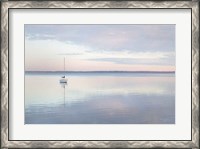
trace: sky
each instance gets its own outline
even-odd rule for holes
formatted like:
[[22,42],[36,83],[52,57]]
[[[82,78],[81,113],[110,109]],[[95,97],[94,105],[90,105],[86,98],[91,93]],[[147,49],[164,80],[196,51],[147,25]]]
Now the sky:
[[65,70],[68,71],[175,71],[175,25],[133,25],[113,25],[109,24],[101,25],[102,24],[97,25],[93,24],[87,25],[39,25],[35,24],[31,25],[27,24],[25,27],[25,71],[64,71],[64,56],[65,58]]

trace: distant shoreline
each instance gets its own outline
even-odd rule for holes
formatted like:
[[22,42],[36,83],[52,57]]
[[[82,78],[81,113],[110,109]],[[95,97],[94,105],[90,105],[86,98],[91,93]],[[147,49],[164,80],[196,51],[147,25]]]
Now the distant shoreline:
[[25,73],[175,73],[175,71],[25,71]]

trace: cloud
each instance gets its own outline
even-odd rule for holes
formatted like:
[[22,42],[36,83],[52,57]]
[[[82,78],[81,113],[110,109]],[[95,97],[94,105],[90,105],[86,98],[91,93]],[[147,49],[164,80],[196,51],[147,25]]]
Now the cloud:
[[91,61],[97,61],[106,62],[110,62],[118,64],[136,65],[140,64],[149,65],[156,65],[154,64],[161,65],[172,65],[172,67],[175,63],[176,62],[170,59],[170,58],[154,59],[142,59],[126,58],[97,58],[93,59],[88,59]]
[[70,56],[75,55],[83,55],[83,53],[59,53],[56,55],[72,55]]
[[57,40],[63,42],[71,42],[75,44],[82,45],[89,47],[91,47],[91,50],[118,51],[122,49],[126,49],[130,53],[134,51],[175,51],[175,25],[25,25],[25,33],[26,37],[32,40],[39,40],[37,39],[45,40],[52,39]]
[[46,40],[55,39],[55,36],[54,35],[46,34],[26,34],[26,39],[31,40]]
[[[144,69],[151,67],[156,69],[159,64],[159,69],[163,69],[160,67],[165,65],[166,69],[171,69],[171,66],[175,67],[175,25],[25,25],[25,33],[26,67],[31,70],[34,67],[36,71],[39,66],[42,69],[48,67],[53,70],[59,70],[62,58],[66,56],[69,61],[71,70],[91,68],[87,70],[122,70],[120,69],[127,70],[138,69],[142,65],[146,65]],[[132,68],[134,64],[135,65],[138,68]]]

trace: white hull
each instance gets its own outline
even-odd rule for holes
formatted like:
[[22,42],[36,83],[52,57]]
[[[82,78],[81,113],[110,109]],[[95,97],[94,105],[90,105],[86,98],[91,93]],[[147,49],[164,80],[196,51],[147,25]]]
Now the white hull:
[[60,78],[60,83],[67,83],[67,79],[63,78],[61,80]]

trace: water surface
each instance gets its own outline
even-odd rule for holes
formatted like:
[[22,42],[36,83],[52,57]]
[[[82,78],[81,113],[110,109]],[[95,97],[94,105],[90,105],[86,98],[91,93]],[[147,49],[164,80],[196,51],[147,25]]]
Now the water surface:
[[41,73],[37,72],[33,73],[25,73],[25,124],[175,124],[175,73],[169,73],[108,73],[67,73],[68,83],[67,85],[60,84],[59,81],[62,75],[61,73]]

